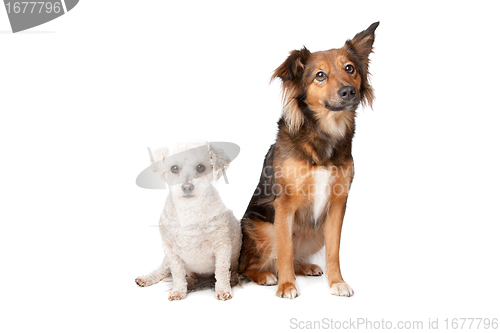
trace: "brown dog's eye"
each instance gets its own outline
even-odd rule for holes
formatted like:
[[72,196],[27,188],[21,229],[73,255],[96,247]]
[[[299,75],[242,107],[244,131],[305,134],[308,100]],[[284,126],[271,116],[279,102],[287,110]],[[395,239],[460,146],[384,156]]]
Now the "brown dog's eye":
[[327,77],[326,73],[325,73],[321,71],[317,73],[316,76],[316,80],[320,81],[320,82],[325,80]]
[[170,170],[172,173],[177,174],[180,172],[179,167],[176,165],[175,165],[171,167]]
[[197,166],[197,172],[199,173],[203,173],[205,170],[206,169],[204,165],[200,164]]
[[346,65],[345,70],[347,73],[352,74],[354,73],[354,68],[353,66],[349,64],[350,65]]

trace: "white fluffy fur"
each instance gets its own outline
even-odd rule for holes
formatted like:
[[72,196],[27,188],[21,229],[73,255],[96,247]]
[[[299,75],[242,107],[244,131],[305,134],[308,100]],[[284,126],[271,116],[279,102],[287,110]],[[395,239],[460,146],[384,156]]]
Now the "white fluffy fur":
[[[206,142],[195,142],[166,147],[154,152],[155,163],[151,167],[163,179],[168,183],[170,191],[159,222],[165,257],[161,267],[149,275],[140,277],[135,280],[139,286],[150,286],[172,275],[173,287],[168,300],[179,300],[185,298],[187,294],[188,277],[195,275],[202,278],[214,275],[216,280],[215,289],[217,299],[224,300],[231,298],[230,276],[236,272],[241,245],[241,230],[239,222],[231,211],[226,208],[217,191],[211,183],[214,178],[218,179],[227,167],[230,161],[223,151],[211,148]],[[182,184],[192,184],[194,188],[188,198],[182,188]],[[200,163],[206,167],[204,173],[197,173],[196,168]],[[180,170],[177,174],[171,172],[172,165],[177,165]]]

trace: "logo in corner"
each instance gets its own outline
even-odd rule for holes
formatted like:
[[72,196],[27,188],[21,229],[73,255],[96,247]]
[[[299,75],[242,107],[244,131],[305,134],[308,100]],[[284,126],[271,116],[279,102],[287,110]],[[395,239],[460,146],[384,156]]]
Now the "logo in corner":
[[19,32],[25,30],[41,25],[65,14],[75,7],[80,0],[55,0],[33,1],[4,0],[4,3],[13,33]]

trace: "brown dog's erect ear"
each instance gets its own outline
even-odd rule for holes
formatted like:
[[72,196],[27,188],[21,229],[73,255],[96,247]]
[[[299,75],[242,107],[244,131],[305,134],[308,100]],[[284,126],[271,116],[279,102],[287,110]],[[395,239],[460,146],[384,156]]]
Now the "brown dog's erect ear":
[[355,37],[351,40],[347,40],[343,48],[345,50],[351,53],[355,57],[360,69],[360,74],[362,78],[361,90],[362,100],[363,104],[368,104],[371,108],[374,97],[373,90],[368,81],[369,54],[372,53],[372,48],[374,41],[376,28],[379,26],[379,22],[375,22],[367,29],[355,35]]
[[301,81],[302,75],[303,75],[306,63],[310,56],[311,52],[304,47],[302,49],[291,51],[289,56],[275,71],[271,78],[271,81],[279,77],[282,81],[282,94],[284,107],[283,112],[284,119],[292,133],[297,132],[304,120],[302,113],[299,108],[297,99],[304,93],[304,88]]
[[379,24],[379,22],[375,22],[367,29],[355,35],[354,39],[346,41],[346,46],[353,51],[354,51],[361,61],[368,61],[368,57],[372,50],[375,34],[374,36],[375,31]]

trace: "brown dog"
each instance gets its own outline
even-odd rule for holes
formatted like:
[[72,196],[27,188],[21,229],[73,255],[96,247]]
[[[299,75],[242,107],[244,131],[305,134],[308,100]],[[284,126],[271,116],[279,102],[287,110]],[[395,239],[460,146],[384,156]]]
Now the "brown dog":
[[339,263],[339,251],[341,231],[350,186],[354,173],[351,145],[355,126],[355,111],[360,103],[371,105],[374,98],[373,91],[368,81],[369,55],[372,51],[375,30],[380,23],[376,22],[347,42],[342,48],[312,53],[305,48],[293,51],[285,62],[277,68],[272,78],[280,78],[282,82],[284,103],[283,115],[278,123],[279,129],[276,142],[266,155],[259,184],[242,220],[243,242],[239,267],[240,273],[260,285],[275,285],[279,280],[277,296],[291,298],[298,296],[294,275],[319,275],[323,273],[319,267],[306,261],[311,255],[326,247],[326,272],[331,294],[342,296],[353,296],[353,290],[342,278]]

